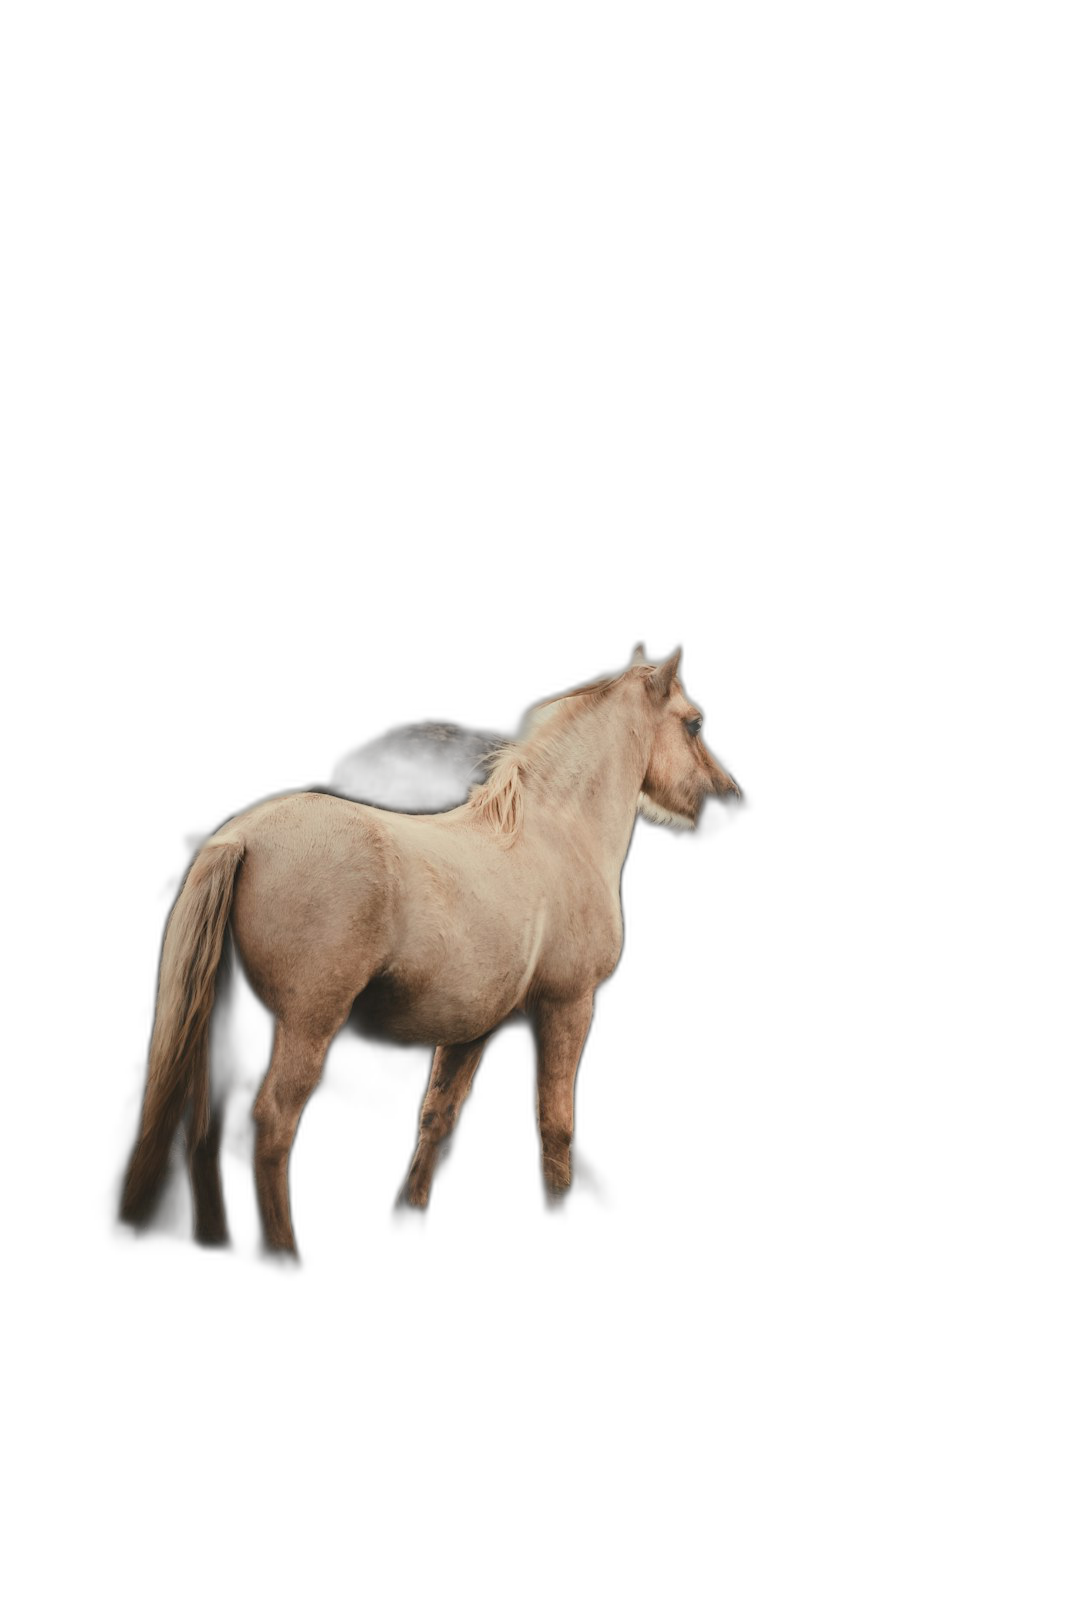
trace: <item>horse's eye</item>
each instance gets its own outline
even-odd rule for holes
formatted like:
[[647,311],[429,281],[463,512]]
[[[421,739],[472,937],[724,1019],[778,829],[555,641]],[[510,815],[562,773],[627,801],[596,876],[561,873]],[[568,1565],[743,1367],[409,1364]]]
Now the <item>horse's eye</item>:
[[703,722],[701,717],[696,717],[685,721],[687,731],[691,736],[695,736],[700,732]]

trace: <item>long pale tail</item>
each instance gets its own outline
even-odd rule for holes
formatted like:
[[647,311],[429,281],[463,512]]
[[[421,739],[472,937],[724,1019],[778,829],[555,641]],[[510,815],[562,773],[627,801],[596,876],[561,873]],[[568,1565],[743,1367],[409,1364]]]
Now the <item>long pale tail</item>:
[[127,1168],[119,1218],[134,1225],[143,1225],[151,1216],[165,1176],[171,1144],[189,1101],[192,1108],[192,1143],[201,1141],[208,1131],[210,1114],[209,1065],[209,1021],[214,999],[216,975],[233,898],[237,869],[243,855],[243,843],[224,840],[207,844],[195,858],[170,915],[163,942],[156,1009],[139,1134]]

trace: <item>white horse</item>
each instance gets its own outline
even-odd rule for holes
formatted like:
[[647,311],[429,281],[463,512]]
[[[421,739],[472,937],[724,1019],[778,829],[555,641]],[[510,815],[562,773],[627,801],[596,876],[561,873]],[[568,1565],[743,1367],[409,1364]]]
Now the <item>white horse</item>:
[[349,1019],[368,1033],[436,1047],[406,1194],[410,1204],[426,1206],[433,1172],[489,1037],[509,1016],[523,1012],[534,1025],[543,1177],[550,1193],[570,1186],[574,1085],[597,986],[613,972],[623,947],[620,876],[639,808],[664,821],[693,828],[706,796],[739,795],[738,785],[703,744],[701,714],[678,680],[679,653],[652,667],[639,647],[629,668],[534,706],[525,738],[501,751],[485,783],[464,804],[441,814],[403,815],[321,792],[288,793],[240,812],[204,843],[189,870],[166,929],[142,1117],[125,1180],[120,1216],[138,1227],[150,1220],[164,1185],[171,1146],[184,1120],[198,1240],[211,1244],[228,1240],[219,1168],[221,1114],[210,1097],[209,1029],[222,950],[230,936],[248,981],[277,1022],[272,1059],[256,1105],[255,1185],[267,1248],[296,1253],[288,1185],[288,1161],[303,1107],[319,1081],[331,1041]]

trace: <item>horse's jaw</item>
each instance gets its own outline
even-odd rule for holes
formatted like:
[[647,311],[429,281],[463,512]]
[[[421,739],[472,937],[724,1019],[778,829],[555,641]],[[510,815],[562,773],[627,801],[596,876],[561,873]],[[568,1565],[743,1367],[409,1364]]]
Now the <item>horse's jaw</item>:
[[655,826],[669,826],[677,833],[693,833],[695,826],[688,816],[678,814],[677,810],[666,810],[647,794],[638,794],[638,813],[643,821],[650,821]]

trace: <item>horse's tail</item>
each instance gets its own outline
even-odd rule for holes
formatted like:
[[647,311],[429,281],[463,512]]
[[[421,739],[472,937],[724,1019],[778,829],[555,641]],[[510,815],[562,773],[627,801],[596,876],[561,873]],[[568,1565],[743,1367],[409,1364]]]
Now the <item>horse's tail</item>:
[[245,849],[241,842],[224,839],[206,844],[195,858],[170,915],[163,942],[156,1009],[139,1134],[126,1171],[119,1218],[134,1225],[144,1225],[152,1213],[165,1176],[172,1141],[189,1101],[192,1107],[192,1143],[201,1141],[208,1131],[210,1115],[209,1064],[209,1022],[215,994],[215,982],[232,902],[237,870]]

